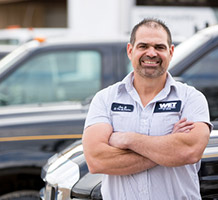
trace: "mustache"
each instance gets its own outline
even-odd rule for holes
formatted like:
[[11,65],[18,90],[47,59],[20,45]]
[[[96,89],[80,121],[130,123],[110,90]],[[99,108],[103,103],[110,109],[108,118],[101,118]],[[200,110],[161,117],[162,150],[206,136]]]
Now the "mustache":
[[163,60],[159,57],[152,57],[152,58],[148,56],[142,56],[139,60],[141,61],[139,62],[146,61],[159,62],[159,63]]

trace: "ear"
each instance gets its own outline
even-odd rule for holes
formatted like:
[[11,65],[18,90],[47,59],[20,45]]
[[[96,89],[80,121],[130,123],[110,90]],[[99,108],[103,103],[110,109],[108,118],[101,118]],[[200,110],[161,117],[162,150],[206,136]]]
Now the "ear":
[[129,59],[131,60],[132,54],[132,48],[133,48],[132,44],[128,43],[127,46],[127,54]]
[[171,59],[172,59],[174,51],[174,45],[171,45],[170,52]]

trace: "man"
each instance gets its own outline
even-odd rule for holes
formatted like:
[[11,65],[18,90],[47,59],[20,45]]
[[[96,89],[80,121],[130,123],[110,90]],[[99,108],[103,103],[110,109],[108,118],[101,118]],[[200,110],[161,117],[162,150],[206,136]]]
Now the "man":
[[134,69],[122,82],[119,82],[97,93],[92,102],[87,116],[83,138],[84,153],[91,173],[101,173],[105,174],[102,182],[102,195],[104,200],[173,200],[188,199],[190,200],[201,199],[199,190],[198,171],[200,167],[200,160],[208,141],[211,127],[206,99],[201,93],[192,87],[186,85],[175,81],[167,71],[168,66],[173,55],[174,47],[172,44],[171,35],[169,30],[164,23],[159,20],[149,19],[145,19],[134,27],[131,35],[130,42],[127,46],[127,53]]

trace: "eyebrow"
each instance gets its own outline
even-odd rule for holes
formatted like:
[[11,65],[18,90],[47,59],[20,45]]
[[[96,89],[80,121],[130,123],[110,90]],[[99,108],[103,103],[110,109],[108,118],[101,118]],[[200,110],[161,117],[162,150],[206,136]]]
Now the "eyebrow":
[[154,46],[152,47],[163,46],[167,48],[167,45],[163,44],[164,43],[156,44],[152,45],[148,43],[141,42],[136,45],[137,47],[141,45]]

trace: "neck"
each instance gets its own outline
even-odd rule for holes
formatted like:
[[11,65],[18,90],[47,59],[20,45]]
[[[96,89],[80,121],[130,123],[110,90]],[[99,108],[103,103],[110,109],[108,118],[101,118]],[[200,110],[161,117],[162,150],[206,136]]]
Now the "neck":
[[143,105],[144,106],[146,106],[160,91],[164,88],[166,81],[167,73],[166,73],[161,76],[157,78],[148,78],[139,76],[137,73],[134,73],[134,80],[133,84],[135,88],[138,93],[140,98]]

